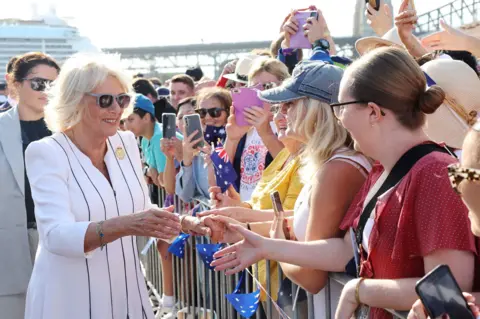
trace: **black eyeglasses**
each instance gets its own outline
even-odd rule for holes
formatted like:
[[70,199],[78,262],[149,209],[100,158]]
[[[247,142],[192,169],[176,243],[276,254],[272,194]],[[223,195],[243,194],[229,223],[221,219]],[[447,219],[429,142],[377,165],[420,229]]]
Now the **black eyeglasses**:
[[116,100],[118,105],[121,107],[119,108],[125,108],[129,105],[131,100],[131,96],[127,94],[112,95],[110,94],[101,94],[87,93],[87,95],[91,96],[96,98],[96,104],[102,108],[106,108],[110,107],[113,103],[114,100]]
[[206,117],[207,113],[213,118],[217,118],[221,116],[224,111],[226,112],[226,110],[222,108],[220,108],[216,107],[218,108],[203,109],[205,108],[196,109],[195,112],[200,115],[200,116],[202,119]]
[[[339,119],[343,113],[344,109],[345,106],[355,104],[368,104],[369,102],[358,100],[356,101],[352,101],[340,103],[336,103],[330,104],[332,111],[337,119]],[[381,115],[384,116],[386,115],[382,109],[381,111]]]
[[48,87],[50,87],[53,80],[46,79],[38,77],[35,77],[30,79],[26,78],[22,79],[25,81],[29,81],[31,89],[35,91],[41,92],[45,91]]

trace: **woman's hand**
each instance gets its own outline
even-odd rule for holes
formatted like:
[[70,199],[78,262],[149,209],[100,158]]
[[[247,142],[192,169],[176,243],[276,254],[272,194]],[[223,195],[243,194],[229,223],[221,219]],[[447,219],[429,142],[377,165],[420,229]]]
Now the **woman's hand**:
[[460,30],[453,28],[447,24],[444,20],[440,20],[440,26],[443,31],[437,32],[427,36],[421,40],[422,45],[432,50],[450,50],[459,51],[464,50],[469,51],[469,40],[470,36]]
[[209,236],[211,235],[210,228],[207,227],[203,225],[202,224],[200,219],[196,217],[190,216],[186,215],[188,216],[182,216],[180,220],[181,220],[181,231],[185,233],[188,233],[194,236]]
[[235,243],[242,240],[242,236],[236,232],[228,228],[228,225],[235,224],[247,229],[247,225],[236,220],[225,216],[215,215],[209,215],[201,218],[202,222],[205,226],[209,227],[211,231],[211,238],[213,242],[228,243]]
[[290,44],[290,38],[297,33],[300,27],[298,21],[295,16],[297,12],[297,10],[293,10],[290,15],[289,19],[287,20],[283,26],[283,30],[285,38],[282,42],[281,45],[281,49],[285,49],[289,48]]
[[326,39],[329,35],[329,30],[325,19],[321,11],[322,10],[317,10],[317,18],[313,17],[308,18],[306,24],[302,27],[310,43],[312,44],[316,41],[322,39]]
[[171,139],[173,144],[174,150],[174,156],[179,162],[183,161],[183,144],[182,140],[181,140],[176,137],[174,137]]
[[408,10],[408,5],[410,0],[403,0],[399,10],[398,14],[395,18],[395,23],[400,38],[401,38],[402,42],[406,42],[408,38],[413,36],[413,31],[418,20],[418,16],[417,15],[416,10]]
[[272,224],[269,234],[271,239],[283,239],[290,240],[290,228],[288,225],[288,221],[284,216],[284,212],[282,211],[278,212],[274,211],[275,213],[275,217]]
[[189,166],[192,164],[194,156],[196,156],[199,151],[196,147],[197,144],[203,140],[203,137],[197,138],[199,139],[194,139],[196,135],[198,132],[196,129],[190,136],[186,137],[184,141],[183,142],[183,163],[185,166]]
[[225,75],[229,74],[233,74],[235,71],[236,65],[238,60],[234,60],[232,61],[227,63],[224,68],[222,73],[221,76],[222,78]]
[[387,33],[393,26],[392,12],[390,6],[384,3],[384,0],[380,0],[380,5],[378,11],[373,8],[368,1],[367,3],[365,13],[366,18],[367,16],[367,22],[377,35],[381,37]]
[[209,190],[210,194],[210,198],[213,204],[213,208],[234,207],[244,207],[243,202],[241,201],[239,193],[236,191],[232,185],[230,185],[226,192],[222,194],[221,188],[217,186],[211,187]]
[[174,144],[173,139],[169,139],[163,138],[160,141],[160,145],[162,153],[163,153],[169,158],[171,158],[175,156],[175,148]]
[[227,124],[225,128],[226,130],[227,135],[227,139],[228,139],[232,141],[238,141],[247,133],[250,128],[250,126],[239,126],[236,121],[235,113],[235,109],[232,105],[230,109],[230,114],[227,120]]
[[263,259],[265,255],[265,246],[270,239],[265,238],[250,231],[238,225],[229,224],[228,229],[241,235],[244,239],[240,242],[216,252],[213,257],[216,259],[210,265],[214,266],[216,271],[226,270],[225,275],[231,275],[240,272],[253,264]]
[[165,209],[154,208],[141,212],[125,216],[123,220],[124,226],[128,235],[133,236],[138,236],[153,237],[167,240],[177,236],[181,229],[179,218],[177,215],[173,214],[174,207],[172,206]]
[[356,300],[356,288],[358,283],[360,279],[355,279],[348,282],[343,288],[339,302],[335,316],[335,319],[351,319],[359,305]]
[[[198,213],[198,217],[203,217],[207,216],[216,215],[225,216],[238,221],[242,222],[246,222],[243,217],[242,215],[242,211],[237,207],[226,207],[224,208],[214,209]],[[245,212],[244,208],[240,208]]]
[[[407,319],[431,319],[431,318],[427,316],[426,312],[422,303],[421,300],[417,300],[412,307],[412,308],[409,313]],[[466,299],[471,310],[477,319],[480,315],[480,311],[479,307],[475,305],[475,297],[468,293],[463,293],[463,294]]]
[[268,110],[264,107],[253,106],[246,109],[245,108],[244,113],[246,121],[252,126],[256,128],[260,136],[267,134],[273,134],[270,124],[270,122],[273,118],[273,114]]

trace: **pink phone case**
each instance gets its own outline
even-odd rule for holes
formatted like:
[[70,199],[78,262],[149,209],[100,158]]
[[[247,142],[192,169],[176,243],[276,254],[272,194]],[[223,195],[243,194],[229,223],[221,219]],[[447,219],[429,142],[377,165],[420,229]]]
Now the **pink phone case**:
[[304,33],[303,26],[307,23],[307,19],[313,15],[316,17],[318,12],[314,11],[303,11],[301,12],[296,12],[295,16],[298,22],[299,29],[295,35],[291,36],[290,40],[290,44],[289,46],[290,48],[301,49],[310,49],[313,47],[312,46],[308,39],[305,35]]
[[235,110],[235,114],[237,125],[242,126],[249,126],[249,125],[245,118],[243,111],[253,106],[257,106],[262,107],[264,102],[258,97],[258,89],[252,88],[248,88],[244,87],[242,88],[235,88],[231,90],[232,97],[233,103]]

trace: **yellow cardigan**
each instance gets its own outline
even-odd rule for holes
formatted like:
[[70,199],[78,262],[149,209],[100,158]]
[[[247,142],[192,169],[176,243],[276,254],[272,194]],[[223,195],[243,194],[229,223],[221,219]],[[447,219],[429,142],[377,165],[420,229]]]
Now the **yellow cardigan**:
[[[296,200],[300,193],[303,187],[298,171],[300,167],[300,159],[298,156],[293,159],[284,167],[283,167],[290,155],[285,147],[264,171],[261,179],[257,185],[249,203],[253,209],[257,210],[272,209],[273,207],[270,197],[270,193],[276,190],[280,195],[284,210],[293,210]],[[271,260],[270,265],[270,287],[271,297],[276,301],[279,288],[277,263]],[[266,262],[263,260],[258,263],[258,270],[259,280],[262,286],[266,288]],[[265,293],[261,289],[261,300],[265,302],[266,298]]]

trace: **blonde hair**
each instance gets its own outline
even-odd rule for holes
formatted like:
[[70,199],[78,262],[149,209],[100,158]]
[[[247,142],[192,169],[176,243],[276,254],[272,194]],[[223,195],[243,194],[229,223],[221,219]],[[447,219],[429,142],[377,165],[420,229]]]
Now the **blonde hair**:
[[251,67],[248,77],[250,83],[253,78],[263,72],[269,73],[276,77],[278,80],[282,82],[290,76],[287,66],[279,60],[272,58],[267,58],[263,57],[263,58],[257,58]]
[[293,126],[293,130],[304,137],[307,142],[302,153],[302,166],[300,175],[304,183],[309,183],[313,175],[314,177],[325,162],[334,155],[338,149],[345,148],[349,139],[348,134],[344,127],[339,124],[330,108],[328,104],[318,100],[310,98],[304,98],[295,102],[297,106],[296,111],[296,117]]
[[124,118],[130,114],[133,108],[134,94],[131,84],[132,80],[124,71],[120,63],[120,57],[117,55],[95,54],[76,54],[70,58],[65,62],[57,79],[47,93],[49,97],[49,101],[45,108],[45,120],[48,127],[52,132],[62,132],[74,126],[80,122],[85,112],[86,107],[82,101],[85,94],[91,92],[105,81],[109,75],[117,79],[128,94],[132,96],[130,105],[124,110],[123,115]]

